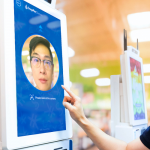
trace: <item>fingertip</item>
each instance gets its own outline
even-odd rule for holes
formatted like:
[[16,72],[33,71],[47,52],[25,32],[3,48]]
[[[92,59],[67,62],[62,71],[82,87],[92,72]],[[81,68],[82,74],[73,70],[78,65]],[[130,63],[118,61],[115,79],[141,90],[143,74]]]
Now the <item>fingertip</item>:
[[63,102],[64,107],[65,106],[65,102]]
[[63,85],[60,86],[65,90],[65,86]]
[[63,106],[67,109],[66,104],[66,102],[63,102]]
[[67,102],[63,102],[63,105],[66,106]]

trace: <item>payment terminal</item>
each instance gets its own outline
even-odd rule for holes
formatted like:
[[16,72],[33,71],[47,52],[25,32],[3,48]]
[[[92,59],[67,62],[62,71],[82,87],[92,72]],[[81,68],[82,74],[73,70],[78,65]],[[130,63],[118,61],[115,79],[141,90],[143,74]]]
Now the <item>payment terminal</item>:
[[[36,144],[36,150],[39,144],[40,145],[39,149],[50,149],[60,148],[69,150],[70,140],[72,136],[72,125],[71,118],[69,113],[62,104],[64,96],[68,94],[61,88],[61,84],[69,88],[69,70],[67,34],[66,16],[62,13],[55,9],[56,0],[47,1],[41,0],[0,0],[0,34],[0,91],[0,108],[1,112],[0,131],[2,146],[3,149],[16,149],[32,147],[33,149]],[[42,148],[42,144],[46,144]],[[65,149],[66,144],[68,145]]]

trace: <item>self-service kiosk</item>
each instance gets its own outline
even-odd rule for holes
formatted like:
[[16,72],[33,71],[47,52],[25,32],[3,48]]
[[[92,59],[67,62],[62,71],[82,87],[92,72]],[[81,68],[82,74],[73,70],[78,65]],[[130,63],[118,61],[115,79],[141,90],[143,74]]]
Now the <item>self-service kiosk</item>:
[[0,140],[2,143],[2,149],[9,150],[15,149],[34,150],[52,150],[56,149],[65,150],[72,150],[72,142],[70,139],[72,136],[72,124],[68,109],[67,111],[62,104],[63,98],[67,94],[61,87],[62,84],[69,88],[69,72],[67,36],[66,16],[55,9],[56,0],[45,1],[43,0],[0,0],[0,76]]
[[138,42],[137,40],[137,48],[131,47],[133,46],[127,46],[127,33],[124,29],[124,52],[121,56],[120,58],[121,68],[121,75],[115,75],[111,76],[111,128],[112,136],[120,140],[124,141],[128,143],[137,138],[142,134],[147,127],[147,117],[146,104],[145,93],[144,82],[143,69],[143,65],[142,58],[139,57]]

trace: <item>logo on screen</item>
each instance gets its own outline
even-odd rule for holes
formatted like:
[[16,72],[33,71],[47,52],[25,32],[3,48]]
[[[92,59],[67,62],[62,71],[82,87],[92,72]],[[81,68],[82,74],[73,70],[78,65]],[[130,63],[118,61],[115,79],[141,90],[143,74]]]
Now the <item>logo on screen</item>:
[[34,100],[34,95],[31,95],[30,93],[30,100]]
[[21,7],[21,1],[20,0],[16,0],[16,2],[17,6]]
[[42,14],[39,14],[36,10],[29,7],[30,6],[25,5],[25,9],[27,10],[31,10],[30,11],[40,15]]

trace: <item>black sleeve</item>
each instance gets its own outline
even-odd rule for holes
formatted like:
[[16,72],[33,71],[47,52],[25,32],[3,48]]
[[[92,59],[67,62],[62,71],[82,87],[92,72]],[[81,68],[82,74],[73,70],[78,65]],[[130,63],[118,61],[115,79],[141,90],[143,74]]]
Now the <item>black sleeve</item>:
[[140,137],[141,142],[149,149],[150,149],[150,127],[148,127]]

